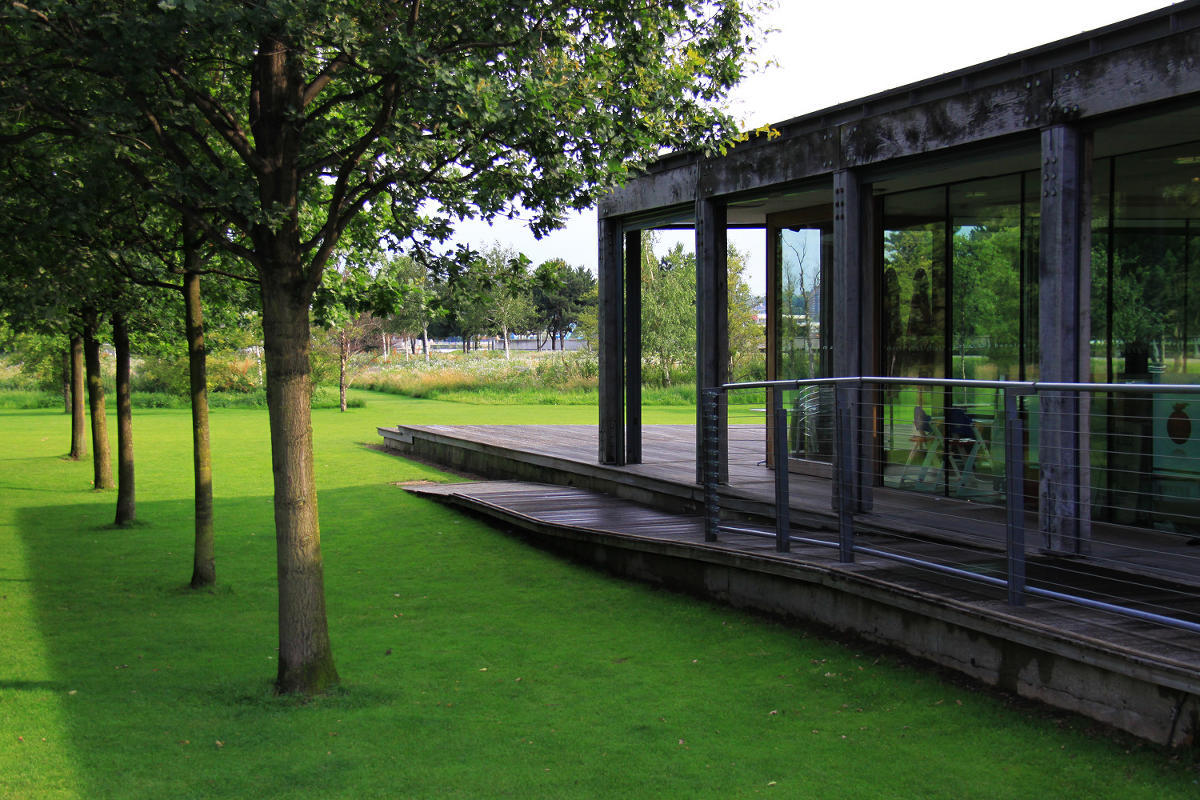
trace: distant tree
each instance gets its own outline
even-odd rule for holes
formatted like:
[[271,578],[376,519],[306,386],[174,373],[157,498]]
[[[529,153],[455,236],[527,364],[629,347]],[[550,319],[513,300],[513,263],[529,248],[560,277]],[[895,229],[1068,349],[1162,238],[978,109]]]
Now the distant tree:
[[749,377],[764,374],[765,358],[765,332],[763,326],[757,322],[755,312],[755,299],[745,277],[748,261],[748,253],[729,246],[727,257],[727,300],[729,355],[729,375],[736,379],[740,376]]
[[557,339],[559,349],[565,346],[565,335],[578,323],[580,314],[586,311],[588,303],[596,286],[595,277],[584,267],[572,267],[561,259],[551,259],[539,265],[532,275],[532,291],[538,322],[547,335],[553,351]]
[[676,244],[662,259],[654,260],[651,249],[643,242],[642,306],[642,346],[647,360],[661,371],[663,385],[672,386],[672,371],[694,369],[696,353],[696,263],[694,255],[684,251],[682,245]]
[[385,330],[405,336],[411,342],[421,339],[424,358],[429,359],[429,328],[438,311],[436,303],[436,287],[428,267],[421,262],[408,256],[391,255],[389,264],[385,268],[394,273],[404,290],[397,311],[384,322]]
[[531,279],[527,269],[528,259],[511,247],[502,246],[497,242],[480,253],[487,273],[491,279],[491,292],[487,307],[487,318],[492,330],[502,338],[505,358],[510,358],[509,338],[511,333],[524,333],[532,327],[536,318],[536,311],[531,294]]
[[322,285],[314,295],[313,315],[318,325],[327,331],[338,361],[339,405],[341,412],[347,411],[346,394],[349,382],[348,367],[351,356],[377,348],[383,320],[399,309],[406,291],[402,278],[395,269],[396,262],[389,260],[377,261],[372,259],[373,254],[359,250],[353,254],[360,260],[343,260],[334,268],[326,270]]
[[476,338],[484,333],[489,327],[489,309],[495,285],[494,277],[490,274],[486,262],[475,254],[465,261],[456,261],[447,265],[445,275],[438,288],[437,305],[441,312],[444,323],[454,335],[461,338],[463,352],[469,352],[474,345]]

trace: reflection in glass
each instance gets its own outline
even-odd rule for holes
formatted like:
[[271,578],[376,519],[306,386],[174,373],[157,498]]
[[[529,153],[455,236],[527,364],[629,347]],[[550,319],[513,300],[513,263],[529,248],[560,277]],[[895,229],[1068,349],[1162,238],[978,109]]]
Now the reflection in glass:
[[[1200,224],[1200,142],[1100,160],[1094,167],[1092,250],[1092,380],[1128,383],[1200,383],[1200,269],[1195,238]],[[1097,517],[1118,522],[1172,528],[1195,513],[1200,504],[1200,475],[1193,470],[1200,453],[1200,437],[1169,435],[1171,418],[1194,418],[1200,411],[1200,403],[1191,395],[1120,394],[1096,399],[1093,405],[1093,480]]]
[[[945,350],[946,190],[942,188],[887,196],[884,206],[883,303],[883,361],[886,375],[927,378],[944,376]],[[892,387],[883,393],[884,411],[885,483],[926,491],[940,491],[944,454],[942,444],[943,400],[941,391],[930,387]]]
[[[780,230],[776,242],[780,272],[778,375],[780,379],[803,379],[829,376],[831,355],[829,340],[831,329],[827,321],[828,285],[825,276],[832,259],[832,230],[830,226],[784,228]],[[791,410],[789,417],[789,454],[794,458],[829,461],[832,453],[831,427],[832,393],[827,389],[810,387],[784,398]]]
[[[1011,175],[885,197],[882,295],[884,368],[888,376],[980,380],[1027,380],[1031,359],[1036,359],[1036,287],[1037,213],[1036,175]],[[1003,471],[1002,401],[998,390],[917,386],[892,388],[884,393],[885,485],[988,501],[998,501]]]

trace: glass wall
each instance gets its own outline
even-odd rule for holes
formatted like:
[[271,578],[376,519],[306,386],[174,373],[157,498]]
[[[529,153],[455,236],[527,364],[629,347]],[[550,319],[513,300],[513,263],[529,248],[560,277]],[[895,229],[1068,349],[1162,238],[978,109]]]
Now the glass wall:
[[[780,229],[776,237],[776,262],[779,266],[778,357],[777,374],[780,380],[826,377],[830,375],[832,354],[832,328],[828,320],[828,309],[832,308],[828,275],[832,262],[832,224],[793,225]],[[830,460],[832,449],[831,427],[832,397],[830,390],[813,387],[789,395],[784,400],[790,406],[789,455],[793,458],[823,461]]]
[[1192,382],[1200,371],[1200,300],[1195,237],[1200,224],[1200,143],[1100,160],[1095,164],[1092,269],[1093,275],[1092,380],[1103,382]]
[[[1091,380],[1097,382],[1190,384],[1200,382],[1200,258],[1195,238],[1200,225],[1200,142],[1096,161],[1093,182]],[[1097,398],[1092,408],[1092,463],[1096,517],[1121,522],[1173,527],[1172,519],[1193,515],[1200,500],[1200,477],[1192,468],[1200,454],[1200,436],[1192,437],[1190,421],[1200,414],[1200,404],[1193,395],[1125,394]]]
[[[883,367],[888,376],[990,380],[1018,380],[1036,377],[1038,188],[1037,174],[1017,174],[885,196],[882,274]],[[883,392],[884,485],[983,500],[997,500],[1002,467],[1001,398],[996,390],[953,390],[915,385]]]

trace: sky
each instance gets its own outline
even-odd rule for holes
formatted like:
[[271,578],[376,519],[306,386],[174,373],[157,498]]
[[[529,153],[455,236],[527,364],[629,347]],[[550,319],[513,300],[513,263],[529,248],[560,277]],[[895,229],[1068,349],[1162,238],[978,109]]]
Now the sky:
[[[755,60],[764,65],[735,88],[729,99],[729,110],[744,130],[773,123],[1020,51],[1171,5],[1161,0],[911,0],[883,2],[876,0],[777,0],[775,7],[759,26],[770,31],[762,38]],[[476,221],[460,223],[455,240],[479,249],[496,242],[524,252],[535,265],[552,257],[597,270],[596,214],[594,209],[570,217],[564,228],[537,241],[520,219],[490,225]],[[730,244],[749,253],[749,283],[754,294],[765,294],[765,235],[760,231],[730,231]],[[692,248],[691,232],[663,233],[659,239],[663,252],[677,240]]]

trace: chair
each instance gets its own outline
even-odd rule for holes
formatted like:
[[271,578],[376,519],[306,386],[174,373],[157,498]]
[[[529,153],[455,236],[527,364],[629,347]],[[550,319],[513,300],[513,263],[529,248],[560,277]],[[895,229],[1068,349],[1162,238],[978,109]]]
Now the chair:
[[986,462],[991,463],[991,454],[982,432],[976,420],[960,407],[948,406],[945,413],[946,427],[945,444],[949,463],[955,479],[955,484],[958,489],[966,488],[967,481],[972,477],[976,465],[981,455]]
[[915,483],[925,482],[926,476],[931,469],[936,471],[939,467],[941,432],[938,425],[922,407],[919,405],[914,407],[914,430],[910,438],[911,446],[899,484],[902,488],[910,478],[909,469],[920,455],[921,468]]

